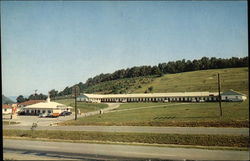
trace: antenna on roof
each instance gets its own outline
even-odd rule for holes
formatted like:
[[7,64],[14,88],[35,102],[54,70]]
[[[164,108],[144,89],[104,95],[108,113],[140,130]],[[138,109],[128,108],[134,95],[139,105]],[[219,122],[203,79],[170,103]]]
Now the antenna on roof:
[[34,97],[36,98],[34,98],[36,101],[37,97],[36,99],[37,91],[39,90],[35,89],[34,92],[35,92]]

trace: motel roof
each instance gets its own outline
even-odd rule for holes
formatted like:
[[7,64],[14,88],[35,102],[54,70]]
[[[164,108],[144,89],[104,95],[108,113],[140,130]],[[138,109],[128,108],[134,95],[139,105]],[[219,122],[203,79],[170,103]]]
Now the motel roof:
[[180,92],[176,93],[147,93],[129,94],[84,94],[81,96],[85,96],[89,98],[132,98],[143,97],[147,98],[156,97],[196,97],[213,96],[217,96],[218,94],[217,92],[213,93],[209,92]]
[[221,95],[239,95],[244,96],[246,95],[235,91],[231,89],[232,90],[227,91],[222,93]]

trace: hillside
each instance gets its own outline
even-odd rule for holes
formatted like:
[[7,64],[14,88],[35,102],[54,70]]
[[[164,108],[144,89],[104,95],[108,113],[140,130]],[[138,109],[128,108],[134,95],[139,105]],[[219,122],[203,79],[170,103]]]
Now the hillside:
[[123,79],[111,81],[102,82],[95,85],[91,86],[86,89],[86,92],[91,93],[100,93],[104,94],[111,93],[144,93],[148,88],[152,86],[153,88],[152,92],[158,93],[165,92],[179,92],[206,91],[215,92],[218,90],[217,81],[217,73],[220,73],[221,81],[221,91],[225,91],[231,89],[247,94],[248,94],[248,68],[244,67],[245,68],[231,68],[221,69],[203,70],[190,72],[186,72],[174,74],[167,74],[160,77],[140,77]]
[[132,93],[137,89],[142,88],[142,86],[145,86],[153,81],[156,78],[153,76],[146,76],[144,77],[126,78],[117,80],[109,81],[102,82],[95,85],[93,85],[85,89],[85,92],[88,93],[98,93],[102,94],[117,93],[115,94],[122,93]]
[[[152,92],[152,87],[144,89],[140,89],[143,84],[149,83],[149,81],[144,79],[145,78],[153,78],[160,77],[167,74],[173,74],[203,70],[203,71],[211,69],[241,68],[248,67],[248,56],[240,58],[236,57],[227,58],[203,57],[200,59],[189,60],[185,60],[185,59],[160,63],[158,65],[150,66],[151,65],[135,66],[130,68],[117,70],[112,73],[102,73],[91,78],[88,78],[85,83],[80,82],[70,87],[68,86],[63,89],[65,90],[59,91],[52,89],[49,94],[53,97],[68,98],[72,93],[72,91],[75,86],[78,86],[81,93],[134,93],[135,90],[141,92]],[[188,90],[185,86],[185,90]],[[165,87],[162,88],[165,89]]]
[[10,104],[15,102],[13,101],[7,97],[3,95],[2,96],[2,104]]
[[244,67],[245,68],[229,68],[223,69],[203,70],[190,72],[186,72],[175,74],[168,74],[161,77],[155,78],[152,82],[142,86],[142,88],[138,89],[135,90],[134,93],[142,93],[151,86],[153,87],[153,92],[159,93],[164,92],[178,92],[205,91],[209,91],[211,92],[218,91],[217,80],[217,73],[220,73],[221,83],[221,91],[225,91],[231,89],[241,92],[245,94],[248,94],[248,68]]

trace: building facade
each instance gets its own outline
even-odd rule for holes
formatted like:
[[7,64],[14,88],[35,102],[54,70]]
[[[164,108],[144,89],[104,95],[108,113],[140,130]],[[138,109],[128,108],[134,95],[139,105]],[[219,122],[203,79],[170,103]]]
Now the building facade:
[[25,115],[33,115],[46,114],[50,114],[56,111],[56,113],[60,113],[64,111],[69,111],[73,108],[69,106],[68,106],[55,102],[51,102],[49,96],[46,102],[42,102],[38,103],[23,107],[23,112],[24,110]]
[[209,102],[218,101],[218,93],[204,92],[179,92],[177,93],[155,93],[135,94],[84,94],[80,95],[77,99],[77,101],[81,101],[94,103],[109,102],[124,102],[122,103],[129,102]]
[[12,105],[10,104],[5,104],[3,105],[2,106],[2,114],[11,114],[12,112]]
[[233,90],[228,90],[230,91],[223,92],[221,95],[222,101],[231,102],[238,102],[243,101],[247,99],[246,95],[235,91]]
[[15,114],[21,109],[17,107],[17,104],[6,104],[2,105],[2,114]]
[[[124,103],[127,102],[214,102],[219,101],[219,97],[218,92],[179,92],[177,93],[159,93],[127,94],[81,94],[77,99],[77,101],[89,102],[91,103],[120,102]],[[230,90],[232,91],[224,92],[221,95],[222,101],[228,101],[226,100],[237,101],[244,101],[246,98],[246,96],[237,92]]]

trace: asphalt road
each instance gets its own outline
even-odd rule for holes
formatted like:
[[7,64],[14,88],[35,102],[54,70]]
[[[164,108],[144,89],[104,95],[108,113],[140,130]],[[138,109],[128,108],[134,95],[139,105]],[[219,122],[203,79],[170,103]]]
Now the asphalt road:
[[3,142],[3,146],[4,156],[6,160],[6,154],[12,153],[12,159],[15,159],[15,156],[22,154],[23,156],[23,160],[27,159],[26,156],[31,155],[50,158],[53,157],[59,160],[64,159],[73,159],[96,160],[143,160],[152,160],[156,159],[165,160],[249,160],[249,151],[215,150],[192,149],[178,148],[157,147],[147,146],[118,145],[102,144],[74,143],[56,142],[33,141],[23,140],[15,140],[5,139]]
[[[39,126],[39,123],[36,129],[39,130],[53,130],[74,131],[88,131],[109,132],[122,132],[143,133],[155,133],[176,134],[209,134],[232,135],[245,135],[249,136],[249,128],[225,128],[205,127],[161,127],[141,126]],[[31,126],[4,126],[4,129],[13,129],[30,130]]]

